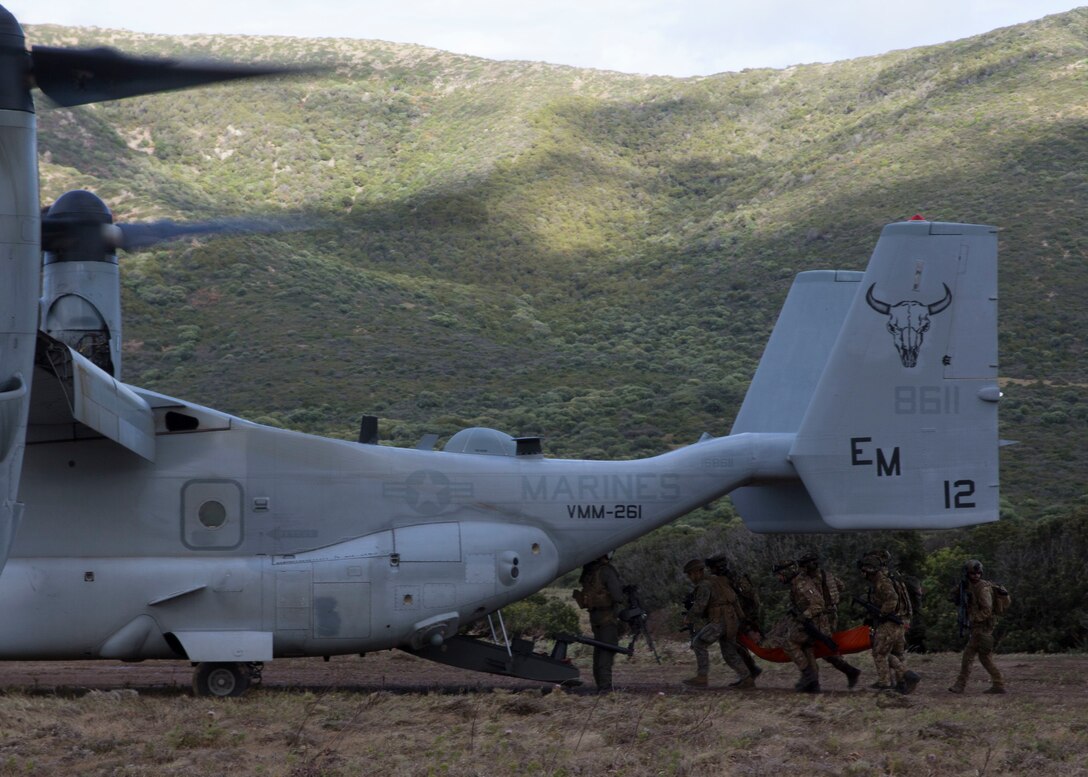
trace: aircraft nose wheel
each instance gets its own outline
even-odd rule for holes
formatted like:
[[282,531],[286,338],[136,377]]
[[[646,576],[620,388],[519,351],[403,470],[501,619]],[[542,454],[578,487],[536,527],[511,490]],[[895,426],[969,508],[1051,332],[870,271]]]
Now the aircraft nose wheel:
[[249,666],[243,663],[223,662],[205,662],[197,665],[193,678],[193,691],[198,696],[210,696],[222,698],[240,696],[249,688],[252,678]]

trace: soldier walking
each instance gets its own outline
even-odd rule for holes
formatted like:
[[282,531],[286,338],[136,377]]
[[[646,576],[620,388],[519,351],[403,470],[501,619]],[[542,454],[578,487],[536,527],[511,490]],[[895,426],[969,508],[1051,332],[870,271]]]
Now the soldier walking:
[[813,653],[812,638],[804,627],[804,621],[813,615],[811,602],[817,602],[822,610],[822,595],[817,594],[808,581],[808,576],[801,575],[796,561],[791,559],[775,564],[773,571],[779,581],[791,588],[791,603],[788,615],[776,624],[764,640],[764,644],[770,647],[781,647],[801,672],[800,677],[794,687],[799,692],[816,693],[820,691],[818,667]]
[[695,652],[697,667],[695,676],[684,680],[684,684],[691,687],[704,688],[708,686],[709,662],[708,646],[718,643],[724,662],[737,673],[737,680],[730,686],[740,689],[750,689],[755,687],[753,678],[737,651],[737,638],[740,619],[740,612],[736,593],[725,578],[707,574],[705,563],[699,559],[694,559],[685,564],[684,571],[695,586],[693,603],[685,618],[685,623],[691,626],[692,632],[691,648]]
[[[837,627],[837,608],[846,584],[834,574],[820,568],[818,556],[812,552],[807,552],[798,559],[798,565],[802,568],[807,584],[804,588],[808,610],[814,614],[808,616],[819,630],[827,635],[832,635]],[[839,655],[830,655],[822,658],[846,676],[848,688],[854,688],[862,671],[850,664]]]
[[[584,565],[579,581],[580,589],[573,592],[573,596],[581,608],[588,610],[594,639],[618,646],[621,626],[618,613],[625,605],[623,586],[617,571],[610,563],[610,553]],[[598,692],[607,693],[613,690],[612,670],[616,652],[594,646],[593,655],[593,673]]]
[[984,693],[1004,694],[1006,690],[1003,676],[993,660],[994,639],[993,634],[997,614],[1003,614],[1011,599],[1006,589],[982,578],[983,567],[980,561],[971,559],[965,563],[959,586],[954,589],[950,598],[958,606],[961,635],[969,628],[969,637],[963,653],[959,675],[948,691],[963,694],[976,656],[991,677],[991,685]]
[[747,574],[735,572],[724,555],[720,554],[705,560],[707,570],[714,576],[724,578],[736,594],[740,617],[737,633],[736,650],[753,680],[757,679],[763,670],[757,665],[751,653],[740,641],[741,634],[754,634],[757,641],[762,638],[761,607],[758,592]]
[[859,569],[869,583],[868,597],[872,640],[872,653],[878,680],[870,687],[880,690],[893,688],[904,694],[912,693],[920,680],[920,675],[906,668],[905,659],[906,642],[905,637],[907,625],[911,616],[911,606],[905,590],[900,590],[885,571],[880,557],[868,554],[857,563]]

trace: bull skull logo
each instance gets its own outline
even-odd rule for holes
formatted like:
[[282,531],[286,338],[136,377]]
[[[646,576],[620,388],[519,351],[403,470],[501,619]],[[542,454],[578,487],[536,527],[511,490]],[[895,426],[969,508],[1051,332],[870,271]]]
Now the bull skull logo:
[[938,301],[930,304],[904,300],[892,305],[874,297],[875,282],[868,290],[866,300],[869,306],[880,314],[888,316],[887,329],[891,335],[904,367],[911,368],[916,366],[919,351],[930,325],[930,317],[942,312],[951,304],[952,294],[947,284],[943,284],[945,293],[944,297]]

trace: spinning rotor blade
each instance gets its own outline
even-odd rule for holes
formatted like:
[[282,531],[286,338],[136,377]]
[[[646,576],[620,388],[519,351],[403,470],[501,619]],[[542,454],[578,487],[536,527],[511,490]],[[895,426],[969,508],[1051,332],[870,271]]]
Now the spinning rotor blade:
[[70,106],[192,87],[223,81],[255,77],[312,72],[324,69],[316,67],[293,67],[278,65],[246,65],[212,62],[187,62],[171,59],[129,56],[111,48],[69,49],[33,45],[31,49],[31,75],[39,89],[61,106]]
[[262,234],[299,231],[308,227],[298,220],[287,217],[282,219],[242,218],[219,219],[203,222],[178,223],[168,220],[144,223],[115,225],[118,235],[114,247],[130,252],[142,250],[170,240],[188,236]]
[[300,231],[312,227],[296,217],[272,218],[228,218],[184,223],[167,220],[146,223],[120,224],[103,223],[101,220],[42,216],[41,250],[57,253],[65,253],[77,250],[83,253],[99,254],[112,253],[119,249],[131,252],[147,249],[160,243],[189,236],[220,235],[265,234]]

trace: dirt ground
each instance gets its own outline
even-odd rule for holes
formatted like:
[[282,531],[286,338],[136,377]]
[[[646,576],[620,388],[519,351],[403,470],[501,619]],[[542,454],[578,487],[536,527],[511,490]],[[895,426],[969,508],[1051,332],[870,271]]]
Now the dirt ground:
[[[362,657],[276,660],[265,667],[263,684],[240,699],[218,700],[191,696],[191,668],[185,662],[0,662],[0,775],[282,775],[289,777],[356,775],[703,775],[1024,775],[1088,775],[1088,655],[999,655],[1009,688],[1005,696],[986,695],[985,673],[977,666],[964,696],[946,691],[960,663],[956,654],[911,655],[908,663],[924,678],[912,696],[869,690],[875,675],[867,653],[849,657],[864,673],[856,690],[847,690],[844,678],[827,665],[822,668],[823,694],[794,693],[794,667],[767,664],[754,692],[728,690],[729,670],[714,659],[710,691],[685,690],[679,681],[691,673],[692,657],[681,643],[665,643],[661,666],[644,654],[616,661],[617,693],[600,697],[585,687],[569,691],[536,683],[452,669],[392,650]],[[588,677],[588,653],[575,659]]]
[[[319,658],[278,659],[265,665],[262,684],[254,688],[313,691],[334,690],[357,693],[381,691],[459,693],[497,689],[521,690],[546,688],[542,683],[464,670],[426,661],[399,651],[384,651],[364,656],[334,656],[327,662]],[[180,661],[149,661],[131,664],[117,661],[66,662],[0,662],[0,688],[10,693],[15,691],[77,695],[90,690],[134,689],[139,692],[156,694],[190,692],[193,669],[189,663]],[[1009,654],[998,657],[1012,696],[1043,702],[1081,697],[1088,724],[1088,655],[1070,654],[1042,656]],[[644,652],[631,661],[620,655],[615,662],[615,680],[618,691],[630,693],[684,693],[680,680],[694,673],[691,653],[678,643],[667,643],[661,647],[663,663],[658,665]],[[959,668],[959,654],[911,655],[909,665],[924,677],[912,698],[950,697],[947,689]],[[791,691],[797,675],[794,666],[759,662],[766,671],[757,684],[760,691]],[[845,691],[845,679],[830,666],[822,663],[821,677],[825,693]],[[719,662],[714,665],[710,691],[729,692],[730,670]],[[588,649],[576,648],[582,655],[576,659],[586,685],[571,692],[588,693],[593,689]],[[857,688],[864,689],[876,679],[868,654],[847,657],[865,672]],[[981,691],[987,686],[985,672],[976,662],[972,677],[972,691]]]

